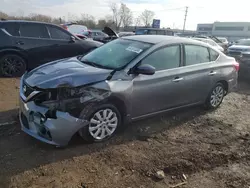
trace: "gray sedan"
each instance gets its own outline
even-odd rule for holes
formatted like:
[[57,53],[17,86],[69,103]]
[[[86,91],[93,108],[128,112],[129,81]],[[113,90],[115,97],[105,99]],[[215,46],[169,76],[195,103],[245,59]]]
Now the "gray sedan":
[[73,135],[77,133],[88,142],[100,142],[108,139],[114,135],[118,129],[126,123],[164,112],[184,107],[203,104],[207,109],[216,109],[222,102],[225,95],[231,91],[237,84],[239,65],[234,58],[226,56],[218,50],[202,42],[178,37],[138,35],[116,39],[100,47],[85,55],[55,61],[41,66],[23,75],[20,88],[20,123],[23,131],[41,141],[58,146],[66,146]]

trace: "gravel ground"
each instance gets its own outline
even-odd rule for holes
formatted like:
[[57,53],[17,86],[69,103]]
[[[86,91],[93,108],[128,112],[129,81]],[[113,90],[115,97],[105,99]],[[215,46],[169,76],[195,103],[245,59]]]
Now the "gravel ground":
[[[0,187],[23,188],[53,187],[70,188],[130,188],[164,188],[169,187],[196,188],[250,188],[250,119],[249,115],[250,107],[250,84],[240,82],[238,91],[228,95],[219,109],[212,112],[206,112],[200,107],[190,108],[177,111],[127,125],[124,131],[112,139],[104,143],[92,144],[86,144],[77,135],[72,141],[68,147],[63,149],[58,149],[52,146],[44,144],[26,135],[20,131],[20,126],[17,120],[18,79],[0,79],[0,160]],[[9,121],[9,125],[3,124]]]

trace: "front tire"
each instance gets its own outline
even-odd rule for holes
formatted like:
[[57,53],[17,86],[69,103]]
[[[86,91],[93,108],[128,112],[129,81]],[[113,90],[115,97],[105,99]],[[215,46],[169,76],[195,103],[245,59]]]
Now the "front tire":
[[226,92],[225,89],[224,85],[221,83],[217,83],[213,88],[210,93],[208,97],[207,98],[205,105],[206,108],[212,110],[218,108],[221,104],[224,98]]
[[7,54],[0,58],[0,73],[2,76],[9,77],[19,77],[23,75],[26,70],[26,62],[21,56],[13,54]]
[[121,115],[117,108],[114,105],[110,104],[105,104],[97,105],[93,104],[86,107],[85,107],[81,113],[79,118],[90,121],[89,122],[89,124],[84,127],[80,130],[79,129],[79,134],[82,138],[88,142],[92,143],[95,142],[102,142],[107,140],[114,136],[121,124]]

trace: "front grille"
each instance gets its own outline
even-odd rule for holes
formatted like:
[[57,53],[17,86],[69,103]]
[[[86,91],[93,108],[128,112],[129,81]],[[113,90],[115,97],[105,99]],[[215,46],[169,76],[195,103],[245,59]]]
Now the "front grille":
[[228,55],[236,56],[241,55],[241,52],[238,52],[232,51],[228,53],[230,54]]
[[22,123],[25,128],[29,129],[29,125],[27,117],[21,112],[20,118],[21,118]]
[[34,91],[36,90],[34,89],[28,85],[24,82],[23,83],[23,88],[22,89],[25,96],[26,97],[27,97]]

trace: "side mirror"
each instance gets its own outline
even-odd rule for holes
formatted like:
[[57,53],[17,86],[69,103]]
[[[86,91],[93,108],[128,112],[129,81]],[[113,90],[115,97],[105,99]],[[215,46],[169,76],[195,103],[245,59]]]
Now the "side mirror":
[[134,69],[133,73],[138,74],[149,75],[153,75],[155,72],[155,68],[153,66],[146,64],[142,64],[144,65],[140,65]]
[[70,41],[71,42],[75,42],[76,40],[77,39],[73,36],[71,36]]

